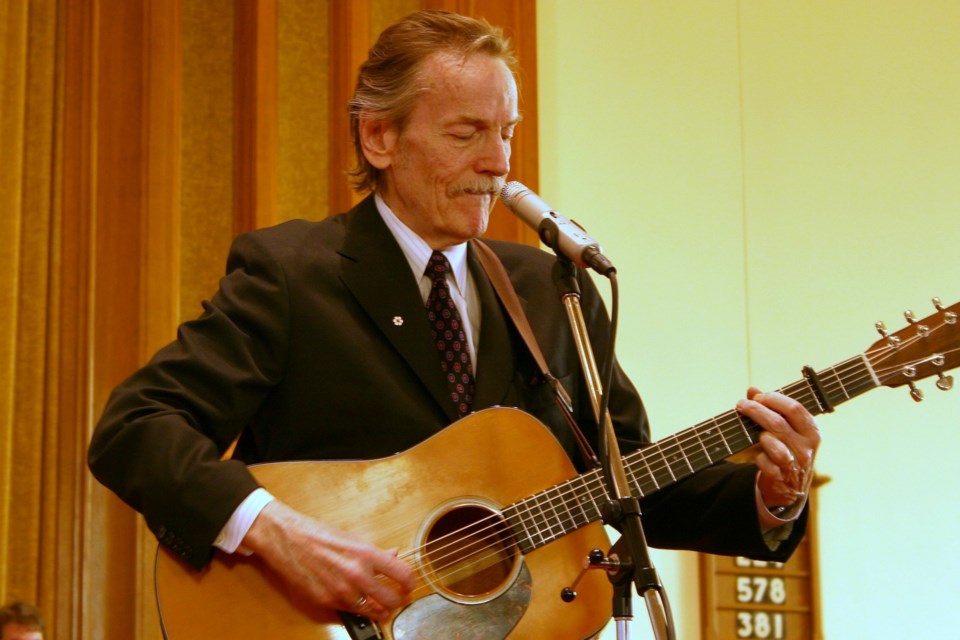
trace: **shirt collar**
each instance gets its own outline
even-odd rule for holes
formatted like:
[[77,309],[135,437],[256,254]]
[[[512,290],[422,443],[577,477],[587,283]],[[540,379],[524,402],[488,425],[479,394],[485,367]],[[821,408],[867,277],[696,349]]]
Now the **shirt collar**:
[[[424,274],[430,257],[433,251],[424,240],[401,221],[385,202],[379,193],[375,193],[374,198],[377,209],[386,225],[404,253],[414,275],[418,281]],[[442,250],[450,264],[454,283],[461,292],[465,291],[467,279],[467,243],[462,243]]]

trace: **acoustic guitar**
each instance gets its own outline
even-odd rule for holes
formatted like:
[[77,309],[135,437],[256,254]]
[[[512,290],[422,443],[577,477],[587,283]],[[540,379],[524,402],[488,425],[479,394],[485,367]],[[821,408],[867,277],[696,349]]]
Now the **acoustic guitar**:
[[[271,493],[289,505],[384,548],[395,548],[416,570],[417,582],[410,604],[380,626],[333,610],[307,611],[286,595],[280,582],[254,558],[218,553],[205,569],[197,573],[163,547],[158,553],[156,574],[158,603],[165,637],[175,640],[282,638],[286,640],[433,640],[550,640],[587,638],[599,631],[610,618],[611,587],[603,571],[588,571],[578,586],[579,595],[572,603],[561,600],[561,591],[576,580],[591,549],[607,550],[609,543],[600,521],[606,493],[598,470],[578,475],[548,428],[529,415],[516,409],[494,408],[474,413],[411,449],[391,457],[367,461],[292,462],[255,465],[250,470]],[[882,337],[863,353],[818,372],[805,367],[803,378],[779,390],[802,403],[815,416],[879,386],[908,386],[915,400],[923,397],[914,382],[935,375],[939,389],[950,389],[953,379],[945,373],[960,363],[959,302],[946,309],[936,298],[937,312],[919,321],[907,313],[908,326],[891,335],[878,323]],[[756,443],[762,428],[733,409],[625,456],[623,460],[635,496],[647,496]]]

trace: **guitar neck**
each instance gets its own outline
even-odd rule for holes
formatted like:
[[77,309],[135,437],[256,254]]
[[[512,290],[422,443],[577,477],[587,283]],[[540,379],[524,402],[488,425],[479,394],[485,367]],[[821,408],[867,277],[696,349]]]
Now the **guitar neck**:
[[[623,458],[627,478],[637,497],[645,497],[757,443],[762,430],[760,426],[734,409],[639,449]],[[527,553],[588,524],[601,519],[603,506],[607,499],[605,484],[599,470],[594,470],[510,505],[504,511],[522,551]],[[861,354],[832,367],[823,370],[777,390],[799,402],[813,415],[821,414],[880,385],[879,381],[865,356]]]

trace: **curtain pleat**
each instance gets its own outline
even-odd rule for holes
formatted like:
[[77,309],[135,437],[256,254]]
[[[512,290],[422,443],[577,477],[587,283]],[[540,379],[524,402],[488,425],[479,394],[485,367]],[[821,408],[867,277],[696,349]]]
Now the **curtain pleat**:
[[59,146],[58,35],[59,3],[55,0],[3,3],[0,12],[0,68],[3,72],[0,135],[3,160],[0,164],[0,247],[0,389],[2,393],[0,421],[0,602],[16,599],[30,601],[49,611],[55,610],[58,546],[56,525],[60,487],[57,461],[60,426],[56,418],[59,335],[59,323],[55,313],[59,270],[58,196],[59,179],[55,159]]
[[26,27],[27,10],[21,3],[0,3],[0,58],[2,78],[0,85],[0,147],[3,157],[0,167],[0,239],[0,287],[0,330],[0,439],[0,600],[7,600],[9,593],[22,588],[19,578],[14,580],[15,569],[10,565],[16,555],[12,539],[17,525],[10,508],[19,498],[19,484],[15,467],[14,439],[15,403],[14,380],[16,371],[18,314],[14,313],[19,290],[19,277],[23,144],[23,122],[25,107]]

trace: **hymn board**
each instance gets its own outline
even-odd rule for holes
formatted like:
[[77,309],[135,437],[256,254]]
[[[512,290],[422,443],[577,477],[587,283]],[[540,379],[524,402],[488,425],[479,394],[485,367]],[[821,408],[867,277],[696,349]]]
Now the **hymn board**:
[[817,475],[810,498],[810,511],[807,534],[787,563],[755,561],[742,557],[728,557],[702,554],[701,558],[702,640],[823,640],[820,614],[816,499],[817,489],[829,480]]

